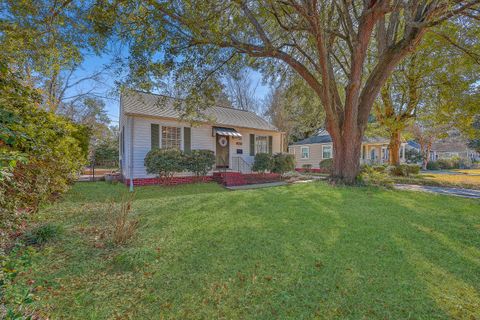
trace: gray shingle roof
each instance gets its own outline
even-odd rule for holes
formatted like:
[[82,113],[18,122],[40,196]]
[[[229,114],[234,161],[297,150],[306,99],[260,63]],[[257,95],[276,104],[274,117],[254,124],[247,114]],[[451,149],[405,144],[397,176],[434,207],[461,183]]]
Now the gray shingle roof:
[[[293,145],[315,144],[324,143],[331,143],[332,141],[331,136],[328,134],[322,134],[318,135],[312,136],[297,142],[293,143]],[[364,143],[384,143],[388,144],[389,143],[388,139],[387,139],[380,137],[364,137],[363,140]]]
[[[174,107],[174,98],[153,94],[130,90],[122,94],[121,101],[123,108],[123,113],[128,114],[154,116],[178,119],[181,117],[181,113]],[[254,113],[227,107],[213,106],[203,111],[205,115],[208,119],[212,119],[211,123],[227,126],[232,126],[272,131],[278,131],[278,129]]]
[[297,142],[293,143],[293,145],[313,144],[322,143],[331,143],[332,141],[331,137],[327,134],[328,135],[320,135],[312,136]]

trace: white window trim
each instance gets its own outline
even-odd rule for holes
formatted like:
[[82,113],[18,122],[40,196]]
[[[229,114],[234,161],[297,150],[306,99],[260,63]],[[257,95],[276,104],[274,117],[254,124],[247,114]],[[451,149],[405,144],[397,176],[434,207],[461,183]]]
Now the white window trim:
[[[329,145],[322,145],[322,159],[332,159],[333,157],[333,146]],[[325,147],[330,148],[330,157],[328,158],[324,158],[324,148],[327,148]]]
[[184,131],[183,126],[169,125],[167,125],[159,123],[159,148],[161,148],[161,150],[164,146],[163,145],[162,133],[163,127],[179,128],[180,130],[180,146],[179,150],[183,151],[184,149]]
[[[310,157],[310,147],[308,146],[304,146],[300,147],[301,160],[302,159],[309,159]],[[303,149],[307,149],[308,150],[307,157],[304,157],[304,154]]]
[[268,153],[269,153],[269,137],[266,135],[255,135],[255,154],[260,153],[262,153],[263,152],[258,152],[257,142],[257,138],[265,138],[266,144],[266,152],[263,153]]

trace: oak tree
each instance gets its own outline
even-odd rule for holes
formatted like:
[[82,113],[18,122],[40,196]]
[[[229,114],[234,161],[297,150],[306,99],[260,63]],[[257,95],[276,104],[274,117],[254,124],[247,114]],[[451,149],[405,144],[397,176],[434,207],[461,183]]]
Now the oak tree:
[[208,80],[232,66],[240,64],[256,67],[265,73],[276,74],[287,66],[289,71],[297,73],[319,98],[326,115],[326,127],[333,140],[334,154],[333,178],[348,183],[353,183],[359,171],[361,142],[374,101],[393,70],[407,55],[415,50],[427,30],[432,27],[459,15],[477,20],[480,0],[367,0],[359,1],[273,0],[241,1],[187,0],[165,1],[148,0],[136,1],[119,0],[108,4],[98,12],[98,16],[109,17],[101,26],[109,32],[119,25],[119,33],[128,41],[132,53],[129,63],[132,73],[147,81],[151,76],[172,71],[176,73],[176,82],[185,89],[185,101],[198,103],[214,89]]

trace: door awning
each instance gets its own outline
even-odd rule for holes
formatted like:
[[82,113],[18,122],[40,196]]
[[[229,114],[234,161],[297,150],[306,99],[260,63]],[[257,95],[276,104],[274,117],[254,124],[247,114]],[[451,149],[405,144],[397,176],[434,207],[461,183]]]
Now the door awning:
[[227,136],[242,137],[242,135],[234,129],[233,128],[217,127],[213,127],[214,134],[215,133],[219,135]]

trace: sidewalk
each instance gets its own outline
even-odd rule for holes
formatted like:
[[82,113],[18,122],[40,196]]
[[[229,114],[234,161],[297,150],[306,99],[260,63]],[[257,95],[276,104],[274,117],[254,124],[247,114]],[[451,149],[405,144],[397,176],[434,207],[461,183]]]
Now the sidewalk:
[[468,198],[480,199],[480,190],[468,189],[457,188],[443,187],[429,186],[421,185],[399,184],[395,184],[394,188],[401,190],[418,191],[434,193],[441,194],[450,195]]

